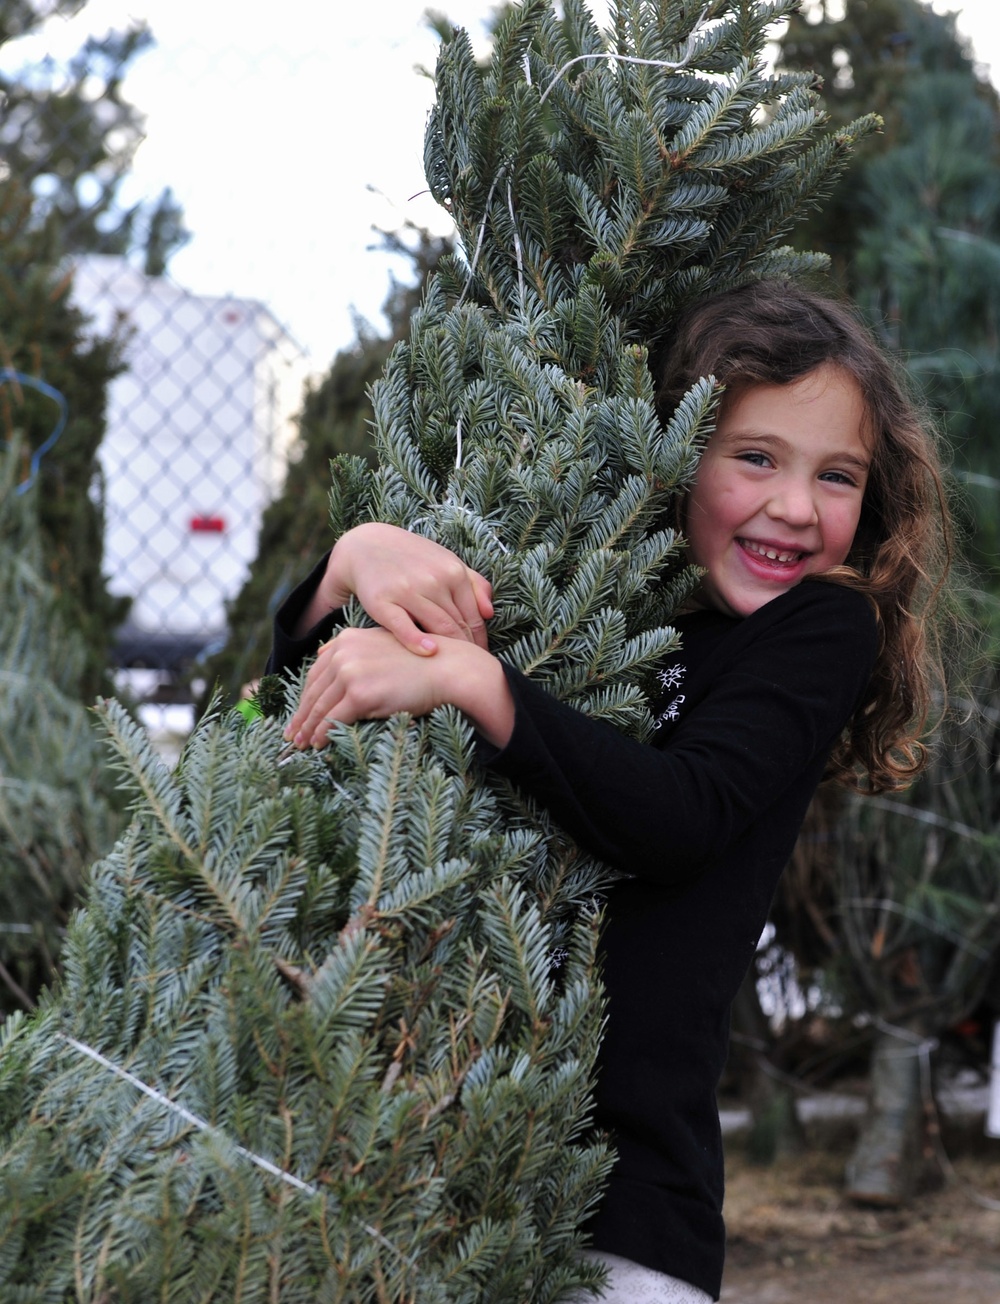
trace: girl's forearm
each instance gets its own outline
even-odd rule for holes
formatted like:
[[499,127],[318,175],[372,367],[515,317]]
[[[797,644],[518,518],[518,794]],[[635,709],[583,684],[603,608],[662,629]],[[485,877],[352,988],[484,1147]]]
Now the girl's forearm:
[[298,616],[289,632],[290,636],[298,639],[302,638],[333,611],[344,603],[332,604],[322,595],[322,586],[316,589],[307,605]]
[[293,625],[288,632],[294,638],[302,638],[333,611],[345,605],[350,596],[350,590],[342,585],[336,588],[336,575],[339,559],[334,557],[336,549],[332,549],[327,558],[326,569],[307,604],[298,615]]

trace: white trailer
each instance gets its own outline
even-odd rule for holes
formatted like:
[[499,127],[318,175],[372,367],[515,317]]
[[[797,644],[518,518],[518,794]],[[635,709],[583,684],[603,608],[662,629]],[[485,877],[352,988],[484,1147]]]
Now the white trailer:
[[118,664],[175,669],[217,646],[225,636],[226,602],[237,594],[255,557],[262,512],[282,487],[306,373],[304,355],[263,304],[253,300],[190,294],[167,278],[146,277],[122,258],[90,255],[75,261],[74,298],[101,335],[117,329],[125,340],[125,370],[110,386],[106,436],[100,454],[105,481],[105,567],[111,592],[131,598],[131,610],[116,639]]

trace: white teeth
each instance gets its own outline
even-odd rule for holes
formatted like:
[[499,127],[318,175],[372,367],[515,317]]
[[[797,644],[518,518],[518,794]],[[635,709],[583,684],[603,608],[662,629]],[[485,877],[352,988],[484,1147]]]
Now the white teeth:
[[787,564],[797,562],[804,555],[798,551],[780,551],[766,547],[750,540],[741,540],[744,547],[748,550],[769,560]]

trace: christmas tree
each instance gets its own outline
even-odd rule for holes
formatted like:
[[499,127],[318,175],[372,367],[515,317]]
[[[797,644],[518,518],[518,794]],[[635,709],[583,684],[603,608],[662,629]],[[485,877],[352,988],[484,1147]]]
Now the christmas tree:
[[[574,1256],[612,1155],[588,1130],[591,1076],[601,1022],[595,895],[608,872],[573,846],[529,800],[477,770],[470,727],[454,710],[341,729],[324,753],[288,753],[277,721],[221,714],[206,719],[171,774],[118,707],[104,708],[134,806],[130,829],[93,873],[86,905],[67,938],[64,979],[36,1016],[8,1022],[0,1049],[0,1283],[4,1299],[116,1301],[552,1301],[598,1278]],[[497,603],[490,646],[556,694],[642,738],[651,729],[643,691],[673,639],[669,617],[692,583],[670,521],[671,500],[690,478],[716,402],[710,379],[698,383],[664,429],[656,417],[647,359],[686,302],[758,276],[807,270],[815,261],[779,247],[791,222],[826,186],[869,121],[828,136],[809,76],[768,74],[760,57],[770,27],[793,3],[620,3],[606,38],[576,0],[557,19],[549,0],[528,0],[502,22],[485,78],[461,32],[443,47],[425,149],[429,185],[455,219],[465,254],[445,261],[373,392],[379,469],[345,458],[333,466],[333,532],[372,518],[432,536],[491,578]]]

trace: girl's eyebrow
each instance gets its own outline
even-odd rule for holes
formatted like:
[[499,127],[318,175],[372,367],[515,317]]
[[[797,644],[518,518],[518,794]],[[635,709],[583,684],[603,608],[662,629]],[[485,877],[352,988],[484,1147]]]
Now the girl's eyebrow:
[[853,467],[860,471],[867,473],[871,467],[871,458],[860,458],[853,454],[845,452],[836,455],[833,460]]
[[[723,435],[723,442],[728,444],[746,441],[763,446],[772,445],[787,449],[789,442],[783,436],[750,427],[726,431]],[[862,458],[847,450],[833,453],[828,460],[848,465],[866,473],[871,469],[871,458]]]

